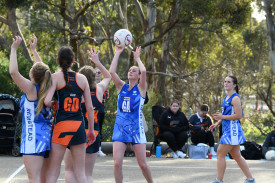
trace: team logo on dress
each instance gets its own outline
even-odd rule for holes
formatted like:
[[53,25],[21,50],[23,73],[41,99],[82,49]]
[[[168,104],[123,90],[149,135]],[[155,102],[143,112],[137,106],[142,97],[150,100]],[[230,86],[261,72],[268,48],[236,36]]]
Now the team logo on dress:
[[131,100],[131,97],[124,97],[121,105],[121,108],[123,112],[133,112],[133,102],[130,102],[134,99],[132,98]]

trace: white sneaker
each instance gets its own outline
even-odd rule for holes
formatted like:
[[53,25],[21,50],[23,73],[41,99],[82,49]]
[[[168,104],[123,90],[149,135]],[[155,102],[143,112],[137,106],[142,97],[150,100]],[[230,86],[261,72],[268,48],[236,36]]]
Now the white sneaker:
[[178,155],[174,152],[173,151],[170,153],[173,158],[176,159],[178,158]]
[[212,149],[210,150],[210,154],[214,155],[215,156],[216,156],[216,152]]
[[187,155],[186,154],[180,151],[177,151],[177,155],[179,158],[183,158]]
[[103,157],[107,155],[105,154],[104,154],[101,150],[97,152],[98,156]]

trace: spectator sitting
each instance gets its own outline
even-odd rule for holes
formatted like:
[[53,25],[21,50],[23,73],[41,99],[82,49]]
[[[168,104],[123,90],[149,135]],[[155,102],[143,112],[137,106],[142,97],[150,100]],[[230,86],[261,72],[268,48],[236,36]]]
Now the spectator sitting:
[[274,129],[269,133],[268,134],[266,138],[262,147],[262,153],[264,157],[265,157],[265,156],[267,152],[267,151],[271,150],[275,150],[275,124],[274,122],[273,127]]
[[216,152],[214,150],[214,137],[212,132],[207,129],[212,125],[212,123],[211,119],[208,115],[208,112],[209,108],[207,104],[204,104],[200,106],[200,111],[195,114],[191,116],[189,120],[190,124],[190,129],[192,130],[191,135],[191,140],[193,144],[197,145],[198,143],[202,143],[209,144],[210,148],[210,154],[215,155],[216,155]]
[[162,113],[160,117],[160,121],[159,126],[160,130],[160,134],[163,140],[167,142],[168,146],[174,151],[171,154],[173,158],[183,158],[187,155],[181,151],[182,148],[185,144],[187,142],[188,136],[187,132],[189,129],[188,121],[184,113],[179,110],[179,101],[175,100],[171,103],[171,104],[170,108],[166,111]]

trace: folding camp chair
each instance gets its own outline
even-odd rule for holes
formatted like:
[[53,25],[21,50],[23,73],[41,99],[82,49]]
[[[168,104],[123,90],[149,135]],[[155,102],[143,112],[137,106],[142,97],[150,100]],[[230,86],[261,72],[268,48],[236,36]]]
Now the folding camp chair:
[[153,143],[151,147],[151,154],[155,154],[156,150],[156,148],[160,143],[160,141],[164,141],[163,140],[159,132],[159,120],[162,113],[167,110],[167,108],[162,106],[152,106],[152,122],[154,135],[154,139]]

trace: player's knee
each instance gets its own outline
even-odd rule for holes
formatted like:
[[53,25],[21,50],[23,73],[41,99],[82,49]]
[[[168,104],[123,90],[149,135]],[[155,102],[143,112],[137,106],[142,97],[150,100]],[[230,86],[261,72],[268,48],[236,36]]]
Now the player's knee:
[[148,166],[146,162],[138,162],[139,165],[142,171],[146,171],[148,168]]
[[234,160],[238,162],[239,161],[243,158],[242,157],[240,153],[231,153],[231,155]]
[[114,164],[114,169],[122,169],[122,163],[121,162],[115,161]]

